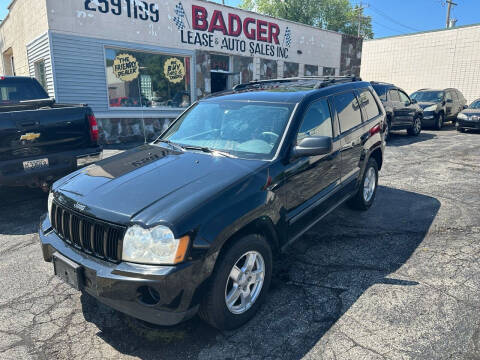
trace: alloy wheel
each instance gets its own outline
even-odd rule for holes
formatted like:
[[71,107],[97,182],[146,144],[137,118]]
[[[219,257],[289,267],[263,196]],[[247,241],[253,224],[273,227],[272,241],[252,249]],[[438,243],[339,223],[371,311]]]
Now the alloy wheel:
[[256,251],[249,251],[241,256],[236,262],[230,272],[225,289],[225,302],[229,311],[234,314],[242,314],[251,308],[260,295],[263,286],[265,274],[265,262],[261,254]]
[[363,193],[364,199],[367,203],[371,200],[376,188],[376,173],[374,168],[370,167],[367,171],[364,181]]

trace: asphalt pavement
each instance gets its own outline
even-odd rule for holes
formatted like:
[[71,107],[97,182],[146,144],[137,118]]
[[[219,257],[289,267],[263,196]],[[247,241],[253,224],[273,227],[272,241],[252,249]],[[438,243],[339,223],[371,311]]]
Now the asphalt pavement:
[[184,324],[169,329],[150,325],[121,314],[72,289],[54,276],[52,264],[43,262],[37,232],[39,218],[46,210],[47,194],[31,189],[0,189],[0,359],[347,359],[480,359],[480,133],[459,134],[450,126],[441,131],[423,131],[419,137],[409,137],[403,132],[395,133],[387,147],[376,202],[368,212],[361,213],[342,207],[333,212],[294,244],[276,261],[274,278],[267,302],[253,320],[236,331],[219,332],[195,318]]

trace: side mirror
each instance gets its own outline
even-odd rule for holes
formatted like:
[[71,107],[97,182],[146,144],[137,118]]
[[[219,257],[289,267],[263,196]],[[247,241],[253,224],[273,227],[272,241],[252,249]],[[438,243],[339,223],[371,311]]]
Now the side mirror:
[[412,103],[409,101],[407,101],[403,104],[406,106],[410,106]]
[[467,109],[468,107],[468,105],[463,105],[463,109]]
[[417,100],[413,99],[411,99],[411,103],[413,104],[417,104],[418,103]]
[[294,147],[292,151],[292,157],[295,158],[328,154],[332,151],[333,145],[332,138],[325,136],[311,136],[305,138],[301,140],[299,144]]

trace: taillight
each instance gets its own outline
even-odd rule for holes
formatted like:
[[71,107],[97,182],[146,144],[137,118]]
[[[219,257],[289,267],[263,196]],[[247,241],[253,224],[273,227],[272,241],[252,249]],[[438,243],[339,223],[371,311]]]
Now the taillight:
[[372,136],[381,131],[381,126],[379,125],[377,125],[375,126],[369,130],[370,137],[371,136]]
[[89,123],[90,131],[90,135],[92,142],[98,142],[99,136],[99,132],[97,120],[93,114],[89,115],[87,115],[87,116]]

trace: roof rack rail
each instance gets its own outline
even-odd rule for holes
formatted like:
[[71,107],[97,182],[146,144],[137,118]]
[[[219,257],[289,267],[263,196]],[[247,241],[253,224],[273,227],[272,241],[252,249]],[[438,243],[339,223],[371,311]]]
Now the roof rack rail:
[[246,83],[239,84],[233,87],[233,90],[236,91],[251,88],[259,88],[263,85],[274,84],[279,84],[296,82],[305,81],[317,81],[313,87],[315,89],[321,88],[338,83],[344,83],[349,82],[362,81],[361,77],[351,76],[304,76],[302,77],[280,78],[276,79],[262,80],[257,80]]

